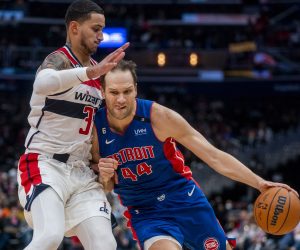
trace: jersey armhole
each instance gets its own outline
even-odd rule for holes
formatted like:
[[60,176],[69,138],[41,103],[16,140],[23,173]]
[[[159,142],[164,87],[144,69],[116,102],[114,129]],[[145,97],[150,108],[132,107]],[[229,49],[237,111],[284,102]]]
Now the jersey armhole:
[[149,120],[150,118],[150,123],[153,133],[155,137],[159,142],[164,143],[165,141],[160,140],[156,134],[154,128],[152,124],[152,117],[153,105],[157,102],[152,102],[150,109],[150,113]]

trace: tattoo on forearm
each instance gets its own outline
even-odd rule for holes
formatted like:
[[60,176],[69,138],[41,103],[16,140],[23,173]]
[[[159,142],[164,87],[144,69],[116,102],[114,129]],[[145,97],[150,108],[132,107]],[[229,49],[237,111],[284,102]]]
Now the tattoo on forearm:
[[72,68],[72,67],[69,60],[62,54],[58,52],[59,53],[54,53],[50,55],[47,57],[39,68],[38,71],[48,68],[54,69],[56,70],[60,70]]

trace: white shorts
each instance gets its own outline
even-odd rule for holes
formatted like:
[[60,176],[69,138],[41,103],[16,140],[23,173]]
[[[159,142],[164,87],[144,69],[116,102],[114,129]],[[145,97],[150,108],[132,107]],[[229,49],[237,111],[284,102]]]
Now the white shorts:
[[21,156],[18,168],[18,193],[20,202],[25,210],[25,218],[29,225],[33,228],[31,217],[30,207],[32,202],[37,195],[50,186],[55,190],[64,203],[65,209],[65,236],[73,236],[72,228],[90,217],[99,216],[105,217],[110,220],[111,212],[111,207],[101,186],[97,181],[97,177],[93,171],[82,161],[76,161],[64,163],[47,156],[34,153],[29,153]]
[[181,244],[174,238],[170,236],[164,235],[160,235],[162,236],[155,236],[151,238],[146,240],[144,244],[144,250],[148,250],[156,241],[164,239],[165,240],[169,240],[175,243],[181,248],[182,248]]

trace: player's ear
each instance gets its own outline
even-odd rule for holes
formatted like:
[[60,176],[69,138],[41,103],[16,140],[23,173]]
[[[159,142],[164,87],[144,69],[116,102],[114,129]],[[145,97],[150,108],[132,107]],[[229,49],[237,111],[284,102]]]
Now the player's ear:
[[135,97],[137,97],[137,83],[135,83]]
[[79,23],[76,21],[71,21],[69,25],[69,30],[72,34],[77,35],[79,30]]

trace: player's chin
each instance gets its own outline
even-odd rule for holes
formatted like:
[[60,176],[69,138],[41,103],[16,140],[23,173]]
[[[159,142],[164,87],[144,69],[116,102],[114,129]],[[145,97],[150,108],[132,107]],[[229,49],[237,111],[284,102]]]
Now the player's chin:
[[94,46],[89,48],[91,54],[93,54],[97,52],[98,48],[98,46],[96,45]]
[[115,117],[119,120],[125,119],[127,117],[126,113],[122,112],[116,112],[115,115]]

